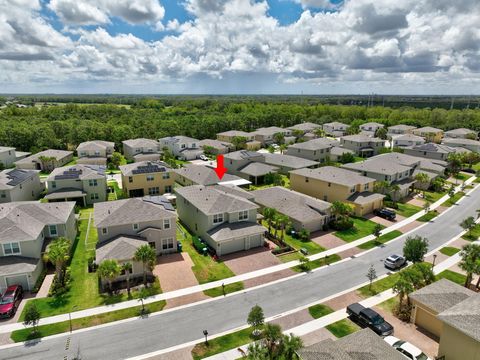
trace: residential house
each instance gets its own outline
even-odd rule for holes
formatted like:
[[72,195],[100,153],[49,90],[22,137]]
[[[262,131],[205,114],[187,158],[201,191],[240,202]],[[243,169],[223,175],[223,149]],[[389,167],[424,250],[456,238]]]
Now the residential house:
[[172,193],[175,180],[175,174],[171,168],[166,164],[160,161],[143,161],[119,166],[121,172],[123,189],[124,193],[130,197],[142,197],[146,195],[154,196],[166,193]]
[[392,138],[392,144],[394,148],[399,148],[412,147],[417,145],[421,145],[425,143],[425,139],[423,137],[408,133],[407,134],[401,135],[396,136]]
[[379,336],[368,328],[366,328],[335,340],[330,339],[326,339],[297,351],[298,356],[300,360],[391,360],[406,360],[405,356],[391,346]]
[[346,202],[352,205],[357,216],[362,216],[382,207],[384,195],[373,193],[374,189],[375,179],[361,175],[354,171],[332,166],[326,166],[321,168],[311,169],[301,169],[290,172],[290,186],[292,190],[329,202],[339,201]]
[[475,152],[480,153],[480,141],[470,139],[466,138],[444,138],[442,144],[452,148],[461,148],[469,150],[473,152]]
[[400,124],[398,125],[391,126],[387,128],[387,134],[390,136],[400,135],[411,134],[416,128],[415,126]]
[[419,327],[440,338],[438,354],[438,359],[458,360],[469,359],[480,359],[480,334],[478,324],[480,316],[480,295],[462,286],[445,279],[442,279],[410,294],[409,297],[413,306],[411,321]]
[[460,128],[451,130],[445,132],[445,138],[470,139],[475,140],[478,138],[478,132],[475,131],[470,129],[464,128]]
[[7,169],[0,172],[0,203],[23,201],[32,201],[38,199],[45,188],[39,177],[39,172],[34,170],[11,169]]
[[16,160],[16,157],[15,148],[11,147],[6,147],[0,146],[0,169],[4,168],[8,168],[12,166]]
[[344,154],[351,154],[354,156],[357,154],[353,151],[349,149],[344,148],[339,146],[334,146],[330,149],[329,154],[330,160],[334,162],[339,162]]
[[331,123],[326,123],[322,125],[323,129],[327,135],[335,137],[340,137],[345,136],[347,131],[349,127],[350,126],[340,122],[329,122]]
[[376,122],[366,122],[368,123],[361,124],[359,127],[361,131],[362,132],[366,135],[374,137],[376,132],[379,128],[384,128],[384,124],[383,124]]
[[159,139],[160,147],[162,149],[166,148],[171,151],[174,156],[180,159],[185,160],[193,160],[199,158],[203,153],[203,149],[199,145],[199,140],[185,136],[173,136]]
[[280,154],[272,153],[265,153],[262,161],[266,164],[278,168],[277,172],[283,174],[288,175],[289,171],[304,168],[311,168],[318,167],[319,162],[314,161],[296,156]]
[[[291,130],[278,127],[274,126],[270,127],[262,128],[260,128],[253,132],[254,138],[255,140],[261,142],[262,146],[266,146],[275,143],[274,135],[278,133],[282,134],[286,137],[291,136]],[[285,141],[287,142],[286,138]]]
[[418,128],[413,130],[413,134],[420,136],[425,138],[427,142],[429,142],[440,143],[442,139],[443,135],[443,130],[436,128],[427,126],[427,127]]
[[226,174],[220,180],[213,168],[206,166],[200,165],[189,164],[181,168],[173,170],[174,174],[175,181],[179,184],[183,186],[198,185],[213,185],[221,183],[235,183],[243,185],[246,185],[250,183],[234,175]]
[[455,148],[449,146],[433,143],[426,143],[421,145],[417,145],[410,148],[404,148],[404,154],[420,157],[437,160],[447,161],[449,154],[456,152]]
[[328,224],[331,219],[331,204],[329,203],[304,194],[278,186],[262,189],[251,192],[254,197],[254,202],[258,204],[263,208],[274,208],[280,213],[288,216],[294,229],[298,231],[305,229],[311,232],[323,230],[324,226]]
[[385,148],[385,143],[386,141],[379,138],[371,137],[365,135],[359,134],[351,135],[340,138],[340,146],[353,151],[359,156],[364,157],[368,157],[373,156],[379,154],[381,150]]
[[76,149],[77,155],[78,155],[77,164],[94,165],[106,166],[108,158],[113,154],[114,150],[114,142],[99,140],[90,141],[84,142],[78,145]]
[[317,124],[309,122],[303,122],[305,123],[300,123],[293,126],[286,128],[292,131],[297,131],[302,132],[303,136],[304,135],[307,133],[312,133],[317,129],[321,128],[323,127],[319,124]]
[[254,133],[250,133],[242,131],[234,130],[223,132],[217,134],[217,140],[222,141],[220,142],[234,143],[234,137],[241,137],[247,139],[246,146],[246,150],[253,151],[260,149],[262,144],[255,139]]
[[322,163],[330,159],[330,149],[335,146],[339,144],[336,140],[334,140],[327,138],[317,138],[309,141],[297,143],[289,146],[286,151],[286,154],[317,162]]
[[8,286],[19,284],[28,292],[33,289],[43,269],[44,263],[42,256],[51,240],[58,237],[65,237],[73,243],[76,236],[76,221],[73,202],[50,204],[49,203],[30,202],[13,202],[0,205],[0,289],[2,293]]
[[42,151],[35,154],[27,157],[15,162],[16,169],[35,170],[40,170],[44,172],[50,172],[54,169],[65,165],[73,160],[73,152],[71,151],[50,149],[48,150]]
[[242,171],[244,167],[253,162],[258,162],[265,163],[265,154],[261,153],[244,150],[240,150],[233,152],[224,155],[224,166],[228,169],[228,173],[240,176],[242,176]]
[[47,191],[45,198],[49,201],[61,201],[74,200],[78,201],[84,206],[99,202],[107,201],[107,188],[105,170],[107,169],[103,166],[91,165],[85,165],[77,164],[77,165],[62,167],[54,169],[48,177],[46,181]]
[[208,139],[204,139],[199,142],[199,147],[203,149],[205,153],[207,149],[208,150],[210,151],[212,155],[222,154],[226,154],[234,149],[234,145],[231,143],[223,141]]
[[219,190],[218,188],[196,185],[176,189],[178,215],[183,224],[194,234],[202,239],[215,251],[218,256],[262,246],[264,242],[265,228],[257,223],[257,210],[259,206],[243,197],[234,195],[229,192]]
[[159,142],[155,140],[143,138],[136,138],[138,139],[133,139],[122,141],[123,149],[123,153],[127,161],[132,161],[136,162],[150,160],[160,160],[161,151]]
[[[174,208],[170,202],[162,196],[146,196],[148,197],[126,199],[108,202],[96,203],[94,207],[94,221],[98,236],[98,241],[96,251],[96,263],[98,264],[107,259],[115,259],[121,264],[127,262],[132,263],[132,277],[141,277],[143,273],[143,263],[133,260],[136,250],[143,245],[147,244],[154,248],[157,255],[162,255],[177,252],[176,227],[177,216]],[[125,274],[121,274],[116,281],[125,279]]]

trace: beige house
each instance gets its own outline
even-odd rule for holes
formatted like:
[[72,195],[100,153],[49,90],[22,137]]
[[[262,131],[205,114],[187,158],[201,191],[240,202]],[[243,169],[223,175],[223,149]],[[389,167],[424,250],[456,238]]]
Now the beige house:
[[197,236],[204,240],[214,250],[218,256],[262,246],[264,242],[264,236],[265,228],[256,222],[258,206],[244,197],[235,195],[218,187],[194,186],[176,188],[178,216],[184,225]]
[[295,131],[293,130],[302,132],[304,134],[308,133],[312,133],[317,129],[322,128],[322,125],[309,122],[303,122],[305,123],[300,123],[293,126],[286,128],[292,131]]
[[419,128],[412,130],[413,134],[420,136],[425,138],[427,142],[429,142],[440,143],[442,139],[443,135],[443,130],[437,128],[431,127],[421,127],[423,128]]
[[391,126],[387,128],[387,134],[390,136],[400,135],[411,134],[416,128],[415,126],[400,124],[398,125]]
[[[147,244],[154,248],[157,255],[162,255],[177,252],[176,227],[177,216],[175,210],[169,201],[161,196],[150,196],[142,198],[134,198],[94,204],[94,222],[97,229],[98,239],[96,254],[96,260],[97,264],[106,259],[116,259],[120,264],[131,261],[133,268],[132,277],[139,277],[143,275],[143,265],[133,260],[136,250],[141,246]],[[122,274],[117,280],[123,280],[126,276]]]
[[217,140],[223,142],[234,143],[234,138],[238,137],[245,138],[247,141],[245,147],[246,150],[253,151],[260,149],[262,145],[259,141],[255,140],[255,134],[242,131],[234,130],[223,132],[217,134]]
[[65,237],[73,243],[76,236],[76,221],[73,202],[52,204],[35,202],[24,202],[7,203],[0,206],[0,289],[2,293],[8,286],[19,284],[27,291],[32,290],[43,269],[42,255],[51,240],[58,237]]
[[105,167],[94,165],[78,165],[56,168],[49,176],[46,181],[47,191],[45,198],[49,201],[64,201],[71,200],[78,201],[85,206],[93,204],[97,202],[102,202],[107,200],[107,184],[105,172]]
[[45,188],[44,184],[40,180],[39,171],[33,170],[9,169],[0,172],[0,203],[19,201],[32,201],[38,199]]
[[385,140],[378,138],[372,137],[362,134],[358,134],[354,135],[345,136],[340,138],[340,146],[347,149],[354,151],[358,156],[364,157],[368,157],[373,156],[379,154],[380,151],[385,148]]
[[123,149],[123,153],[127,161],[134,161],[136,162],[148,160],[159,160],[160,158],[161,151],[159,142],[155,140],[143,138],[136,138],[138,139],[133,139],[122,141]]
[[223,141],[209,139],[205,139],[200,141],[199,140],[199,145],[205,152],[205,150],[209,150],[211,151],[213,155],[220,154],[225,154],[233,150],[235,146],[231,143]]
[[0,146],[0,170],[3,166],[3,168],[8,168],[12,166],[16,160],[16,155],[15,148],[11,147],[6,147]]
[[445,138],[449,138],[466,139],[476,140],[478,137],[478,132],[475,131],[470,129],[464,128],[460,128],[451,130],[445,132]]
[[384,128],[384,124],[383,124],[376,122],[366,122],[368,123],[361,124],[359,127],[359,129],[367,135],[372,136],[374,136],[376,132],[379,128]]
[[100,140],[92,140],[94,141],[89,141],[79,144],[76,150],[78,158],[77,160],[77,164],[96,165],[106,166],[108,158],[113,154],[114,150],[114,143],[112,142]]
[[353,206],[356,215],[361,216],[370,213],[374,210],[382,207],[384,195],[373,193],[376,180],[359,174],[356,172],[332,166],[326,166],[321,168],[311,169],[301,169],[290,172],[290,185],[292,190],[329,202],[339,201],[349,203]]
[[119,167],[121,172],[123,189],[124,193],[129,197],[142,197],[146,195],[158,195],[166,193],[172,193],[175,180],[174,172],[168,165],[160,161],[144,161],[123,165]]
[[323,129],[327,135],[335,137],[340,137],[345,136],[347,131],[349,127],[349,125],[339,122],[335,121],[335,122],[326,123],[322,125]]
[[262,146],[266,146],[271,144],[275,142],[275,134],[279,133],[284,135],[286,137],[291,136],[291,130],[273,126],[270,127],[260,128],[256,130],[252,133],[254,135],[254,139],[262,144]]
[[339,145],[339,142],[335,140],[327,138],[319,138],[315,139],[290,145],[287,149],[286,154],[314,161],[321,163],[325,162],[327,159],[331,159],[330,155],[330,151],[332,147]]
[[289,155],[280,154],[272,153],[265,153],[262,162],[266,164],[274,167],[278,169],[277,172],[287,175],[290,171],[303,168],[314,168],[319,166],[319,162],[295,156]]
[[15,162],[15,166],[19,169],[32,170],[40,170],[44,172],[50,172],[54,169],[65,165],[73,160],[73,152],[71,151],[49,149],[35,154]]

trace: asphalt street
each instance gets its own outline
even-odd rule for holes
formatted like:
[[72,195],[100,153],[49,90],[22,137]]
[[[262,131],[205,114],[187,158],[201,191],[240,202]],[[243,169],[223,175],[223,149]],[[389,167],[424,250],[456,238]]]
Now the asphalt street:
[[[107,360],[120,359],[136,356],[181,344],[201,338],[203,329],[207,329],[210,334],[220,333],[244,325],[249,311],[254,304],[259,304],[264,310],[267,318],[313,302],[367,282],[366,274],[370,264],[374,265],[379,276],[388,272],[383,266],[383,259],[393,253],[401,253],[405,236],[393,241],[362,256],[327,267],[300,277],[214,301],[185,308],[146,318],[140,319],[83,332],[40,341],[30,345],[22,345],[0,350],[0,359],[73,359],[79,352],[82,360],[99,359]],[[476,211],[480,206],[480,187],[436,220],[416,230],[412,233],[429,238],[430,249],[437,248],[461,232],[460,222],[468,216],[476,216]]]

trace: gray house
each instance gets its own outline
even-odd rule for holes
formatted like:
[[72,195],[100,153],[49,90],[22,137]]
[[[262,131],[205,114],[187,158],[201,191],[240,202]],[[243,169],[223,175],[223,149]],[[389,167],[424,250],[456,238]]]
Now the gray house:
[[438,144],[434,143],[428,143],[419,145],[404,149],[404,154],[431,159],[446,161],[450,153],[456,152],[455,148],[445,145]]
[[16,157],[15,148],[11,147],[6,147],[0,146],[0,167],[7,168],[11,167],[14,163],[16,161]]
[[293,132],[294,130],[301,131],[303,134],[310,133],[314,132],[317,128],[318,129],[323,127],[319,124],[317,124],[309,122],[303,122],[305,123],[300,123],[293,126],[286,128]]
[[0,205],[0,288],[2,292],[10,285],[20,284],[26,290],[32,290],[43,269],[42,255],[51,240],[57,237],[65,237],[73,243],[76,236],[76,222],[73,202],[52,204],[35,202],[14,202]]
[[63,167],[55,169],[49,176],[46,181],[47,189],[47,194],[45,198],[49,201],[62,201],[73,200],[78,201],[85,206],[98,202],[102,202],[107,200],[107,188],[105,171],[105,167],[94,165],[78,165]]
[[94,141],[89,141],[79,144],[76,150],[78,157],[77,164],[98,165],[106,166],[108,158],[113,154],[114,150],[114,143],[112,142],[100,140],[92,140]]
[[274,138],[275,134],[280,133],[287,137],[291,135],[291,131],[290,129],[286,129],[274,126],[270,127],[260,128],[251,133],[254,135],[254,139],[262,144],[262,146],[266,146],[271,144],[275,142]]
[[315,139],[290,145],[287,149],[286,154],[322,163],[329,159],[330,159],[330,149],[335,146],[339,144],[338,141],[327,138],[319,138]]
[[474,140],[478,138],[478,132],[475,131],[470,129],[464,128],[459,128],[457,129],[449,130],[444,133],[446,139],[447,138],[457,138],[470,139]]
[[213,185],[224,182],[229,182],[242,181],[244,180],[237,176],[229,174],[225,174],[220,180],[214,170],[214,169],[207,166],[199,165],[189,164],[181,168],[173,170],[175,181],[179,184],[183,186],[198,185]]
[[276,186],[259,190],[253,191],[254,201],[263,208],[267,207],[276,209],[280,213],[289,217],[293,227],[297,231],[305,229],[311,232],[322,230],[324,226],[331,220],[331,204],[327,202],[309,196],[283,187]]
[[387,128],[387,133],[389,136],[400,135],[408,134],[413,132],[416,128],[415,126],[401,124],[397,125],[391,126]]
[[258,205],[257,205],[243,197],[234,195],[230,192],[224,191],[218,188],[201,186],[189,186],[176,189],[177,197],[177,209],[180,220],[196,235],[205,240],[208,245],[215,250],[217,255],[220,256],[239,251],[261,246],[263,245],[265,228],[256,222]]
[[212,154],[225,154],[229,152],[234,149],[234,145],[233,144],[228,142],[210,139],[206,139],[199,141],[199,145],[203,150],[208,149],[212,151]]
[[40,170],[46,172],[51,172],[55,168],[63,166],[73,160],[73,152],[69,151],[52,149],[48,149],[27,157],[15,162],[15,166],[19,169],[32,170]]
[[45,188],[44,184],[40,180],[39,175],[39,171],[33,170],[8,169],[0,172],[0,203],[19,201],[30,201],[38,199]]
[[283,174],[288,175],[289,171],[295,170],[303,168],[314,168],[319,166],[319,162],[295,156],[289,155],[265,153],[263,162],[268,165],[278,168],[278,172]]
[[329,135],[334,137],[338,137],[345,136],[346,133],[349,127],[349,125],[339,122],[335,121],[335,122],[326,123],[322,126],[325,133]]
[[[98,242],[96,252],[96,262],[99,263],[106,259],[115,259],[120,263],[131,262],[133,267],[132,276],[143,276],[143,264],[133,260],[136,250],[141,246],[147,244],[153,247],[158,255],[170,254],[177,251],[176,228],[176,222],[177,216],[175,210],[169,201],[162,196],[150,196],[142,198],[134,198],[94,204],[94,220],[98,235]],[[121,275],[117,280],[122,280],[125,275]]]
[[160,147],[162,149],[166,148],[170,150],[174,156],[180,159],[187,160],[193,160],[199,158],[199,156],[203,154],[203,149],[199,145],[199,140],[185,136],[173,136],[159,139]]
[[421,145],[425,143],[425,139],[423,137],[408,133],[403,135],[393,136],[392,141],[393,147],[405,148],[406,147],[412,147],[417,145]]
[[138,139],[133,139],[122,141],[123,149],[123,154],[127,160],[136,162],[148,160],[159,160],[161,152],[159,142],[155,140],[143,138],[136,138]]
[[383,149],[385,148],[385,140],[360,134],[355,135],[343,136],[340,140],[341,147],[343,147],[353,151],[359,156],[364,157],[368,157],[376,155]]
[[454,148],[458,148],[458,147],[462,148],[467,149],[474,152],[480,153],[480,141],[470,139],[466,138],[444,138],[442,144]]
[[374,136],[377,130],[384,127],[384,124],[383,124],[376,122],[366,122],[368,123],[361,124],[359,127],[361,131],[370,136]]

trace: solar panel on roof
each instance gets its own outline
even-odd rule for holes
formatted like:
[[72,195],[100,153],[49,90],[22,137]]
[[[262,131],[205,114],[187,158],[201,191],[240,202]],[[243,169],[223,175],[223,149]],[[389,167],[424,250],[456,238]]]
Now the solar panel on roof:
[[167,210],[175,211],[173,206],[168,199],[162,196],[149,196],[143,198],[143,201],[151,203],[157,205],[161,205]]
[[31,172],[23,170],[17,169],[13,169],[7,175],[10,180],[6,185],[15,186],[21,183],[27,179],[31,176]]

